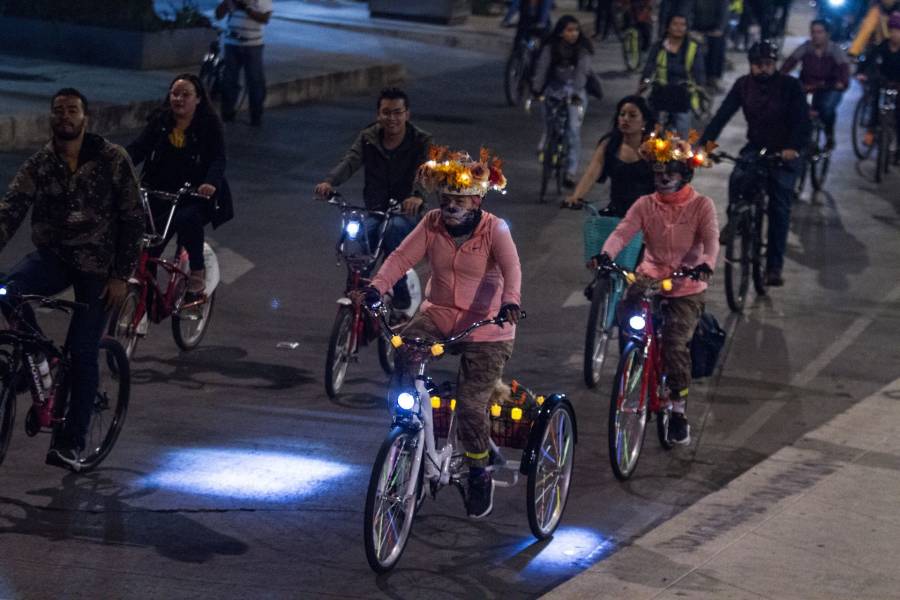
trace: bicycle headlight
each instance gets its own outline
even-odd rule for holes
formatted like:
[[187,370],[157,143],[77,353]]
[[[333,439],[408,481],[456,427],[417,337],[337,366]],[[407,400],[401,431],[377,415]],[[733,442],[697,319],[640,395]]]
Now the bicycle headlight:
[[7,287],[5,286],[0,286],[0,295],[4,296],[7,295],[8,291]]
[[846,1],[847,0],[828,0],[828,5],[833,8],[840,8],[844,6]]
[[347,222],[345,229],[347,235],[351,240],[355,240],[360,230],[361,225],[359,221],[352,220]]
[[408,392],[401,392],[397,397],[397,404],[399,408],[406,411],[410,411],[414,408],[415,404],[415,397],[412,393]]
[[629,326],[632,330],[637,331],[641,331],[646,327],[646,322],[643,316],[639,315],[635,315],[629,318]]

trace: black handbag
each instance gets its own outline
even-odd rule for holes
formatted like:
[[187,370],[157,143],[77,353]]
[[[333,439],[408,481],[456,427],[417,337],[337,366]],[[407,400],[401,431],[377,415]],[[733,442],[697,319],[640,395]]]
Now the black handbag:
[[712,314],[704,312],[701,316],[690,343],[690,349],[692,364],[691,375],[697,379],[711,376],[715,370],[722,349],[726,339],[726,333]]

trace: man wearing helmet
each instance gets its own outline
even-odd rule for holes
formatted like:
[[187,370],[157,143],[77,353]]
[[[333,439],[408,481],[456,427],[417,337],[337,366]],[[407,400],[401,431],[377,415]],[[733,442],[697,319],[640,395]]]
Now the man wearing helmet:
[[[764,40],[753,45],[749,50],[750,74],[741,77],[736,81],[701,137],[701,143],[716,140],[732,116],[741,108],[747,123],[747,143],[741,151],[742,155],[757,153],[764,149],[769,153],[780,152],[782,160],[779,164],[771,166],[766,186],[768,198],[768,240],[766,262],[766,284],[775,287],[784,285],[782,270],[790,222],[790,216],[795,184],[800,168],[799,151],[807,146],[812,127],[805,95],[799,81],[777,71],[778,48],[774,43]],[[731,177],[732,186],[739,178],[741,173],[738,165]]]
[[[491,513],[494,484],[489,469],[490,423],[488,413],[488,400],[512,351],[516,323],[520,315],[521,269],[516,247],[505,221],[482,209],[482,199],[489,190],[502,190],[506,184],[499,159],[490,157],[486,149],[482,149],[479,160],[460,152],[451,153],[442,147],[431,147],[429,160],[419,168],[417,182],[425,191],[439,196],[440,208],[428,212],[401,244],[383,263],[370,287],[354,295],[354,301],[364,300],[371,305],[411,268],[427,256],[431,274],[419,312],[403,330],[402,336],[436,339],[455,335],[473,323],[499,315],[504,316],[512,326],[491,325],[478,329],[459,345],[461,356],[456,395],[458,401],[459,437],[469,468],[469,475],[465,498],[468,515],[476,520]],[[398,373],[405,369],[401,363]]]

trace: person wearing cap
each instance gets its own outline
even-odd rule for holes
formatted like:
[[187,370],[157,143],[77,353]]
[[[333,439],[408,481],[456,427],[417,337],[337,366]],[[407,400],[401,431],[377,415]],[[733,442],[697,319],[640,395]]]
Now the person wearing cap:
[[[860,63],[857,79],[865,81],[871,77],[874,81],[873,91],[871,95],[872,103],[872,113],[874,121],[865,134],[863,142],[871,147],[875,140],[874,126],[879,116],[878,105],[881,87],[900,87],[900,12],[896,12],[891,15],[889,22],[889,36],[864,57]],[[896,139],[900,139],[900,119],[895,118],[895,124],[897,128]],[[900,159],[900,148],[895,155],[895,163]]]
[[[456,391],[459,425],[458,434],[469,468],[468,484],[465,498],[468,515],[476,520],[491,513],[494,485],[489,469],[490,424],[487,401],[511,354],[520,310],[521,269],[516,246],[506,222],[481,207],[487,191],[504,189],[506,185],[499,160],[483,148],[477,160],[464,153],[451,153],[444,147],[431,147],[430,159],[420,167],[417,179],[422,188],[440,197],[440,208],[429,211],[404,241],[384,262],[368,288],[354,294],[354,301],[376,302],[408,270],[427,257],[431,274],[419,312],[402,331],[403,337],[446,338],[458,333],[473,323],[499,315],[509,319],[506,326],[489,325],[476,330],[459,346],[461,358]],[[405,369],[398,365],[398,373]]]
[[[741,108],[747,123],[747,143],[741,151],[742,156],[759,153],[764,148],[769,154],[780,153],[782,160],[777,164],[770,165],[766,187],[768,198],[768,234],[766,258],[766,284],[775,287],[784,285],[782,273],[795,184],[801,168],[800,150],[807,147],[812,131],[812,126],[805,94],[799,80],[777,71],[778,48],[774,43],[764,40],[753,45],[748,52],[751,73],[738,78],[703,133],[699,143],[716,140],[732,116]],[[734,186],[743,171],[739,164],[732,173],[730,185]]]
[[663,134],[658,130],[642,144],[640,151],[643,158],[652,164],[656,191],[637,200],[605,242],[600,253],[594,260],[597,264],[609,264],[639,231],[643,233],[645,248],[643,258],[636,270],[637,279],[628,289],[620,311],[620,322],[640,300],[643,292],[653,282],[670,277],[673,272],[693,270],[697,277],[674,279],[672,290],[660,292],[667,299],[661,308],[665,321],[662,350],[669,396],[672,402],[672,414],[669,426],[669,442],[684,445],[690,444],[690,429],[685,413],[691,378],[691,360],[689,344],[704,308],[704,295],[719,253],[719,230],[715,207],[712,199],[697,192],[690,183],[696,168],[712,166],[708,155],[714,144],[710,144],[704,149],[691,147],[697,133],[692,131],[689,140],[682,140],[672,132]]

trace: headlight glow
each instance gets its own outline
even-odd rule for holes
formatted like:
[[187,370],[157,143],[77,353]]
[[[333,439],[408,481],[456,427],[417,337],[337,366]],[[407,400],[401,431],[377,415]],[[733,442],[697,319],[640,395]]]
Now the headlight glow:
[[638,315],[633,315],[629,320],[629,326],[632,330],[639,331],[643,330],[646,325],[646,321],[642,316]]
[[7,295],[8,289],[7,291],[7,287],[3,286],[1,287],[0,288],[0,295]]
[[345,230],[347,234],[350,239],[355,239],[359,233],[360,227],[360,221],[349,221],[346,226]]
[[402,409],[407,411],[412,410],[415,404],[415,397],[411,393],[407,392],[403,392],[398,395],[397,400],[397,405]]
[[845,2],[845,0],[828,0],[829,7],[830,6],[834,8],[840,8],[844,6]]

